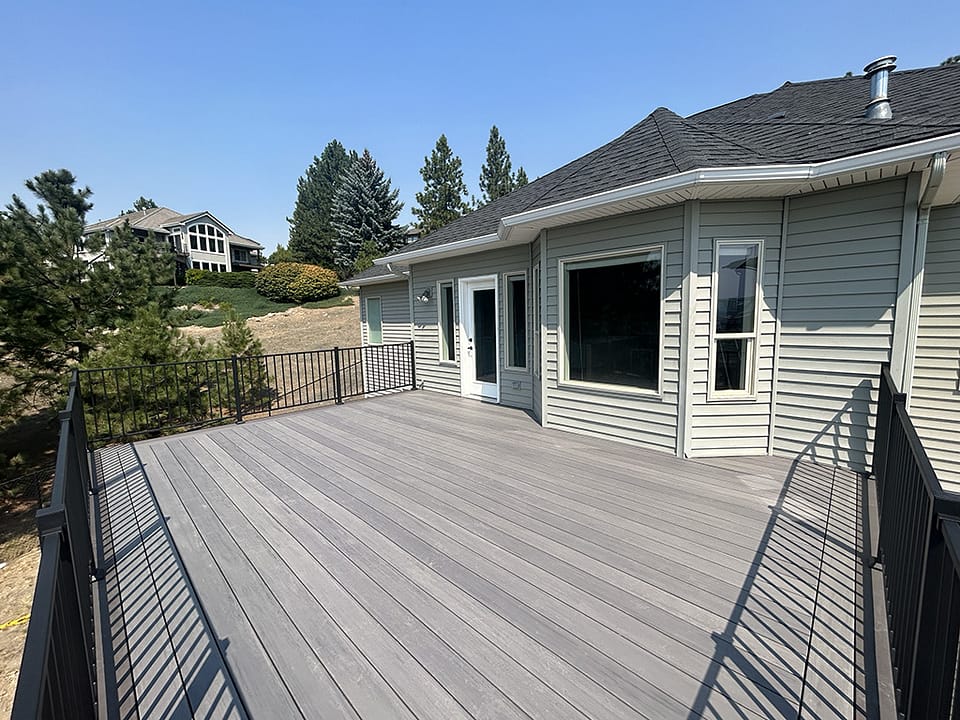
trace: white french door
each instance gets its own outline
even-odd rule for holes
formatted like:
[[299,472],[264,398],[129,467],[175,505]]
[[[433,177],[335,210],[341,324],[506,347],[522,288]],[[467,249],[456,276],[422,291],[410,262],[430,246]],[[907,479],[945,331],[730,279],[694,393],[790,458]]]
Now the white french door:
[[463,279],[459,281],[461,372],[461,395],[485,399],[499,402],[499,349],[497,283],[496,276]]

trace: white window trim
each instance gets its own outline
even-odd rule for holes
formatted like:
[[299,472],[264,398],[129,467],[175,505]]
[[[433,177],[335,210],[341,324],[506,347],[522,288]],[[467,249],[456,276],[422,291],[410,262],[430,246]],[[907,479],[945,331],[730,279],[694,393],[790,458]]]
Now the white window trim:
[[[615,250],[558,258],[558,306],[557,351],[557,387],[578,390],[598,391],[608,394],[654,398],[663,398],[665,313],[666,293],[665,274],[666,258],[665,245],[657,244],[635,248]],[[568,364],[565,330],[568,320],[568,303],[566,297],[566,266],[587,261],[612,260],[604,265],[627,264],[636,256],[649,254],[658,251],[660,258],[660,298],[657,389],[639,388],[623,385],[574,380],[567,378]]]
[[[445,367],[459,367],[458,356],[458,341],[459,333],[456,309],[457,305],[456,280],[452,278],[439,280],[436,282],[437,315],[438,365]],[[442,289],[444,285],[450,285],[452,298],[451,312],[453,317],[452,359],[446,359],[442,358],[443,344],[442,311]]]
[[[504,318],[504,370],[521,373],[530,373],[530,348],[529,313],[530,309],[529,300],[529,284],[526,270],[512,271],[503,273]],[[512,328],[509,285],[510,279],[524,279],[524,312],[525,324],[524,328],[525,342],[525,353],[526,367],[515,366],[510,363],[511,349]]]
[[533,276],[530,291],[533,302],[532,322],[533,347],[532,370],[535,378],[541,378],[541,352],[540,348],[541,336],[540,285],[542,281],[541,264],[543,258],[538,258],[537,262],[533,264],[532,271]]
[[[758,401],[758,370],[760,354],[760,330],[763,301],[762,289],[764,252],[764,242],[762,238],[725,238],[714,240],[713,259],[711,277],[709,353],[707,391],[707,402],[753,401]],[[754,330],[747,333],[716,333],[719,255],[721,247],[728,245],[745,245],[753,244],[758,246],[755,299]],[[729,390],[719,391],[714,389],[717,354],[716,345],[718,339],[752,339],[753,348],[750,374],[746,390]]]
[[[364,323],[366,330],[366,345],[371,346],[378,346],[383,345],[383,311],[382,296],[369,296],[364,298]],[[380,331],[381,338],[379,343],[373,343],[370,338],[371,338],[369,317],[369,302],[373,299],[378,300],[380,307],[380,322],[381,326]]]

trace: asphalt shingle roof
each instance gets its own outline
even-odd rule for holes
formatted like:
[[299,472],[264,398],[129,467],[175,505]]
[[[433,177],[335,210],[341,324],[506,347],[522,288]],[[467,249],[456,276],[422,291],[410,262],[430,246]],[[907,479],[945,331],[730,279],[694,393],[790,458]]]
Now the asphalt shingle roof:
[[375,265],[353,275],[342,283],[349,284],[355,281],[392,276],[398,281],[403,281],[404,278],[396,275],[382,266]]
[[797,164],[825,161],[960,131],[960,64],[936,67],[892,72],[888,85],[894,118],[886,120],[871,120],[863,117],[870,94],[868,77],[860,76],[793,83],[788,82],[771,92],[751,96],[682,118],[666,108],[659,108],[618,138],[576,160],[394,252],[399,253],[425,249],[496,232],[500,218],[694,169],[762,164]]

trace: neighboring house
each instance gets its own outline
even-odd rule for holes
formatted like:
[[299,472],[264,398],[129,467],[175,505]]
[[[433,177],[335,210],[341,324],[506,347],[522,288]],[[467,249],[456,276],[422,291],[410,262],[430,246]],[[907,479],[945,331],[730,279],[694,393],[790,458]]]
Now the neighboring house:
[[618,139],[388,255],[344,284],[360,286],[364,344],[415,340],[416,376],[423,388],[527,408],[544,425],[630,442],[687,457],[760,454],[799,456],[864,471],[870,464],[880,366],[889,363],[943,482],[960,482],[960,64],[892,73],[893,57],[869,65],[865,76],[792,83],[683,118],[661,107]]
[[152,232],[159,243],[166,243],[177,256],[178,271],[190,268],[222,272],[250,271],[259,269],[263,265],[262,256],[263,246],[254,240],[235,234],[232,230],[207,211],[188,214],[180,214],[168,208],[162,207],[133,212],[86,226],[84,232],[85,236],[100,232],[106,233],[109,239],[110,234],[125,223],[129,224],[135,236],[146,237]]

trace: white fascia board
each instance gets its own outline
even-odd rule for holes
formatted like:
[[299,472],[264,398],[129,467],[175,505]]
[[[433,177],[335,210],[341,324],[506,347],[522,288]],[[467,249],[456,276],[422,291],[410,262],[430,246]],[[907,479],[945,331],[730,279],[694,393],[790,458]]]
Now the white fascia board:
[[386,265],[390,263],[402,263],[406,264],[412,261],[464,254],[476,247],[494,244],[500,239],[497,233],[490,234],[407,252],[402,252],[374,260],[375,265]]
[[346,281],[338,283],[339,286],[344,288],[355,287],[360,287],[370,285],[383,284],[395,282],[407,282],[409,278],[405,275],[387,274],[387,275],[364,278],[359,280],[351,281]]

